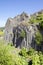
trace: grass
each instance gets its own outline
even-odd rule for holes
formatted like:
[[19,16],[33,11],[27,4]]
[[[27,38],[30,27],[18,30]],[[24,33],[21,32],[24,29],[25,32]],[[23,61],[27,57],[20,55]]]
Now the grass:
[[0,31],[0,37],[4,35],[4,32],[2,31]]

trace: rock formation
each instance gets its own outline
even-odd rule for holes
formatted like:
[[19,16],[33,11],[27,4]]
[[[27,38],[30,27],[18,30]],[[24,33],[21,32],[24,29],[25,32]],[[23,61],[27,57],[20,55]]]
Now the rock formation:
[[5,37],[4,37],[7,42],[12,42],[13,34],[13,27],[19,26],[18,25],[22,22],[27,22],[29,20],[29,16],[25,13],[23,12],[22,14],[17,16],[18,17],[10,18],[8,19],[5,26]]
[[[30,17],[31,19],[30,14],[29,16],[25,13],[23,12],[22,14],[17,16],[13,18],[9,18],[6,23],[5,28],[5,34],[4,38],[7,43],[14,43],[12,44],[16,46],[15,47],[21,48],[24,47],[28,48],[28,49],[32,47],[36,49],[37,49],[38,46],[34,43],[35,35],[35,34],[38,30],[37,25],[35,24],[30,24]],[[31,16],[35,16],[37,14],[35,14],[31,15]],[[42,12],[43,14],[43,11]],[[39,13],[39,12],[38,11],[38,13]]]

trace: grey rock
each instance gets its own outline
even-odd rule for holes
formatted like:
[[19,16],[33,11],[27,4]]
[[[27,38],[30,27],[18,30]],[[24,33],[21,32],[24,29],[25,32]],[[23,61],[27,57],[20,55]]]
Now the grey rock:
[[20,23],[25,21],[25,23],[28,19],[29,21],[29,16],[25,13],[23,12],[22,14],[17,16],[13,18],[8,18],[8,19],[5,26],[5,33],[4,38],[8,43],[11,42],[12,42],[13,34],[13,28],[19,25]]
[[[28,24],[30,17],[31,16],[29,16],[25,13],[23,12],[22,14],[17,16],[13,18],[9,18],[6,23],[5,28],[5,33],[4,38],[7,43],[13,43],[14,46],[18,48],[20,48],[24,47],[28,49],[32,47],[33,48],[37,50],[39,47],[39,51],[40,50],[39,46],[36,44],[34,40],[35,40],[35,34],[38,30],[37,26],[34,24],[26,25],[22,23],[26,23],[27,22]],[[21,31],[24,30],[25,32],[25,37],[20,37]],[[43,50],[43,45],[41,45],[42,48],[41,49]]]

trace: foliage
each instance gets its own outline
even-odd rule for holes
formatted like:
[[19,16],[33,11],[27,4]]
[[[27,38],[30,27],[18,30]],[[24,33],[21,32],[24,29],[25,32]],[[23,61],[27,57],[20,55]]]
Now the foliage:
[[20,36],[24,38],[25,36],[25,31],[23,29],[20,34]]
[[35,20],[34,16],[31,16],[30,22],[31,24],[36,23],[36,18]]
[[43,14],[41,13],[37,14],[39,15],[35,15],[31,16],[30,22],[33,23],[37,24],[35,23],[41,23],[39,22],[43,21]]
[[32,48],[31,47],[27,53],[27,54],[31,56],[32,55],[34,54],[35,50]]
[[30,48],[32,49],[29,49],[29,52],[27,49],[23,48],[22,48],[20,52],[19,52],[22,57],[26,57],[24,58],[28,61],[28,65],[43,65],[43,54],[39,52],[34,50],[35,49]]
[[[20,49],[20,51],[11,44],[13,43],[7,44],[9,45],[5,44],[5,41],[1,41],[0,39],[0,65],[43,65],[43,53],[41,52],[36,51],[33,49],[32,48],[28,50],[25,48]],[[40,23],[39,25],[41,30],[42,29],[43,31],[43,14],[39,13],[40,14],[31,16],[30,22],[28,22],[32,24],[35,23],[33,24]],[[35,41],[38,45],[39,44],[42,42],[42,39],[43,41],[41,33],[38,31],[35,35]],[[20,34],[21,35],[19,36],[24,38],[26,34],[24,30],[22,30]],[[0,36],[3,36],[4,34],[3,29],[4,31],[4,28],[0,28]],[[27,23],[22,23],[25,25],[30,25]],[[11,33],[10,32],[10,34],[11,34]],[[30,61],[31,61],[31,62],[30,63]]]
[[19,54],[22,56],[27,57],[28,56],[27,53],[27,49],[26,48],[22,48]]
[[0,27],[0,31],[3,31],[5,28],[6,27]]
[[[9,43],[7,46],[4,42],[1,42],[0,45],[0,65],[43,65],[43,53],[41,52],[36,51],[33,49],[32,48],[28,50],[25,48],[23,48],[19,50],[13,46],[12,47]],[[19,51],[19,52],[18,53],[18,51]]]
[[4,30],[3,32],[4,28],[5,27],[0,27],[0,36],[3,36],[4,34]]
[[4,34],[4,32],[2,31],[0,31],[0,36],[3,36]]
[[43,30],[43,21],[39,24],[40,28],[41,29]]
[[43,56],[42,52],[39,52],[39,53],[40,65],[43,65]]
[[38,31],[35,35],[35,40],[37,44],[40,44],[42,41],[42,36],[40,32]]
[[40,61],[39,56],[36,52],[32,57],[32,65],[40,65]]
[[11,45],[0,44],[0,65],[27,65],[27,64],[26,60],[19,55],[17,55],[19,54],[15,52],[15,48],[10,46]]

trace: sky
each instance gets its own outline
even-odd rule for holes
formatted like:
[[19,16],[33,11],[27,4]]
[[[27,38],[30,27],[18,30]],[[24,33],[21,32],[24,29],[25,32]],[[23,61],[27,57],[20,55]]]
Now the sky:
[[23,11],[27,13],[29,14],[27,15],[32,14],[36,12],[41,10],[42,8],[43,10],[43,0],[0,0],[0,27],[6,26],[5,25],[6,23],[8,18],[10,17],[14,18],[13,17],[17,16],[17,15],[22,13]]

